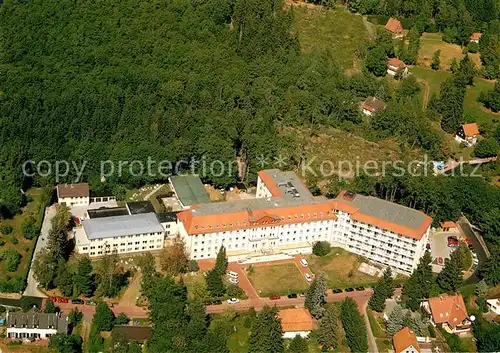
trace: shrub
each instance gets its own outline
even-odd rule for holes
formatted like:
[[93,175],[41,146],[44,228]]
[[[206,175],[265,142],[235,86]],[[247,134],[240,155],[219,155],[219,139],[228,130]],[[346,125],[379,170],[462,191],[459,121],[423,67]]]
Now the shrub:
[[16,237],[12,237],[11,240],[12,244],[16,245],[20,242],[19,241]]
[[188,271],[193,272],[197,272],[199,269],[199,267],[196,261],[194,260],[190,260],[188,264]]
[[313,248],[313,254],[321,257],[325,256],[330,253],[331,249],[331,246],[329,242],[323,241],[318,241],[314,243]]
[[477,53],[479,51],[479,47],[478,43],[472,42],[471,41],[467,47],[468,52],[473,53]]
[[11,234],[13,231],[13,230],[12,226],[5,224],[0,224],[0,233],[4,234],[5,235]]
[[231,297],[232,298],[241,298],[244,296],[244,292],[240,287],[236,285],[231,284],[227,287],[226,292],[227,296]]
[[429,336],[432,338],[436,338],[436,333],[434,327],[431,325],[428,326]]
[[22,233],[24,237],[25,238],[29,240],[34,239],[39,233],[39,228],[37,227],[35,219],[32,217],[28,217],[22,224]]
[[474,155],[481,158],[492,157],[496,156],[498,154],[499,146],[499,145],[495,138],[490,137],[490,138],[485,139],[478,142],[474,150]]
[[1,253],[0,257],[3,262],[3,266],[6,271],[12,272],[16,271],[21,259],[21,256],[17,251],[8,249],[10,250],[6,250]]
[[115,320],[115,324],[118,325],[125,325],[129,323],[130,319],[123,313],[119,313]]
[[5,241],[1,240],[0,241],[0,246],[1,246],[5,245]]
[[379,25],[385,25],[387,22],[389,18],[389,16],[381,15],[368,15],[367,18],[368,21],[374,24]]

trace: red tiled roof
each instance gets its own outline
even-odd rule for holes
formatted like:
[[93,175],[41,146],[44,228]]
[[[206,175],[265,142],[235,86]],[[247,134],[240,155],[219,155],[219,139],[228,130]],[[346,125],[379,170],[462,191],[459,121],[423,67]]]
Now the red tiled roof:
[[433,319],[436,324],[442,323],[446,323],[453,328],[460,324],[462,321],[468,317],[467,311],[464,302],[462,295],[451,295],[443,294],[438,297],[428,299],[429,305]]
[[278,316],[281,321],[282,332],[293,332],[308,331],[312,331],[314,327],[313,320],[308,310],[302,308],[300,309],[293,308],[289,309],[283,309],[278,312]]
[[482,33],[478,32],[475,32],[471,35],[470,40],[476,40],[476,41],[480,39],[482,37]]
[[393,341],[396,353],[400,353],[406,351],[408,347],[413,346],[416,351],[420,353],[420,347],[417,341],[415,334],[407,327],[405,327],[402,329],[393,336]]
[[397,58],[391,58],[390,60],[389,58],[387,65],[390,66],[396,67],[400,69],[402,69],[406,68],[406,64],[404,62]]
[[272,176],[270,176],[266,170],[262,170],[257,173],[257,174],[269,190],[271,193],[273,197],[278,197],[283,196],[279,188],[272,178]]
[[74,197],[89,197],[89,188],[88,184],[84,183],[79,183],[81,184],[62,184],[57,186],[57,194],[59,198]]
[[364,102],[363,106],[362,108],[367,110],[371,112],[382,109],[385,109],[386,105],[383,101],[380,100],[375,97],[368,97]]
[[402,32],[403,28],[400,21],[394,18],[390,18],[386,24],[385,27],[387,30],[393,33],[398,34]]
[[463,124],[462,127],[464,133],[466,137],[471,137],[479,135],[478,125],[475,123],[469,123],[467,124]]
[[443,221],[445,222],[440,222],[441,229],[442,228],[456,228],[457,226],[457,224],[455,222],[451,221]]

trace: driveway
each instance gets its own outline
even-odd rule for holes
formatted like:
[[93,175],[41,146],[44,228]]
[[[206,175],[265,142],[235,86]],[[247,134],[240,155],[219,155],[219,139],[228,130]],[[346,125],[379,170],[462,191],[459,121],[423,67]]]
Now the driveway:
[[447,242],[447,236],[455,236],[459,237],[459,234],[454,232],[433,232],[430,237],[431,253],[433,261],[432,265],[432,269],[434,273],[440,273],[444,265],[444,260],[442,265],[435,264],[434,260],[441,257],[443,260],[450,257],[450,251]]
[[30,265],[30,269],[28,275],[27,282],[27,286],[23,294],[24,296],[28,296],[44,298],[47,296],[38,290],[38,283],[35,279],[33,275],[33,270],[31,269],[31,265],[32,265],[38,252],[39,252],[47,246],[48,238],[49,231],[51,230],[51,222],[56,213],[55,205],[45,208],[45,213],[42,225],[40,234],[37,239],[36,243],[33,257]]

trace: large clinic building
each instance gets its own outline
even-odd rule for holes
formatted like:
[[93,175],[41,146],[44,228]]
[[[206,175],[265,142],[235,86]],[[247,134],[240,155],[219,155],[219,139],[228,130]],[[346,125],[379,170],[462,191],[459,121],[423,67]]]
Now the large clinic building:
[[328,199],[322,196],[313,196],[294,172],[273,169],[260,171],[258,175],[256,198],[226,202],[196,204],[178,213],[178,232],[185,241],[192,260],[215,258],[221,245],[225,245],[230,261],[241,260],[256,256],[283,253],[292,255],[311,253],[314,242],[323,240],[379,263],[390,266],[398,272],[411,273],[424,253],[433,219],[419,211],[376,198],[342,192],[334,199]]

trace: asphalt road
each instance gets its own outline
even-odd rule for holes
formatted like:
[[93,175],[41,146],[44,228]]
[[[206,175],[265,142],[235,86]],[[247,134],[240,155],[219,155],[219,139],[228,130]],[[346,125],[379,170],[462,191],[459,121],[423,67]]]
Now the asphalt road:
[[[33,257],[31,263],[32,265],[37,253],[46,247],[48,238],[49,231],[51,230],[51,222],[56,213],[55,205],[45,208],[45,214],[42,226],[40,235],[37,239]],[[24,296],[28,296],[44,298],[46,297],[43,293],[38,290],[38,283],[35,279],[33,275],[33,271],[30,266],[27,281],[27,286],[23,294]]]

